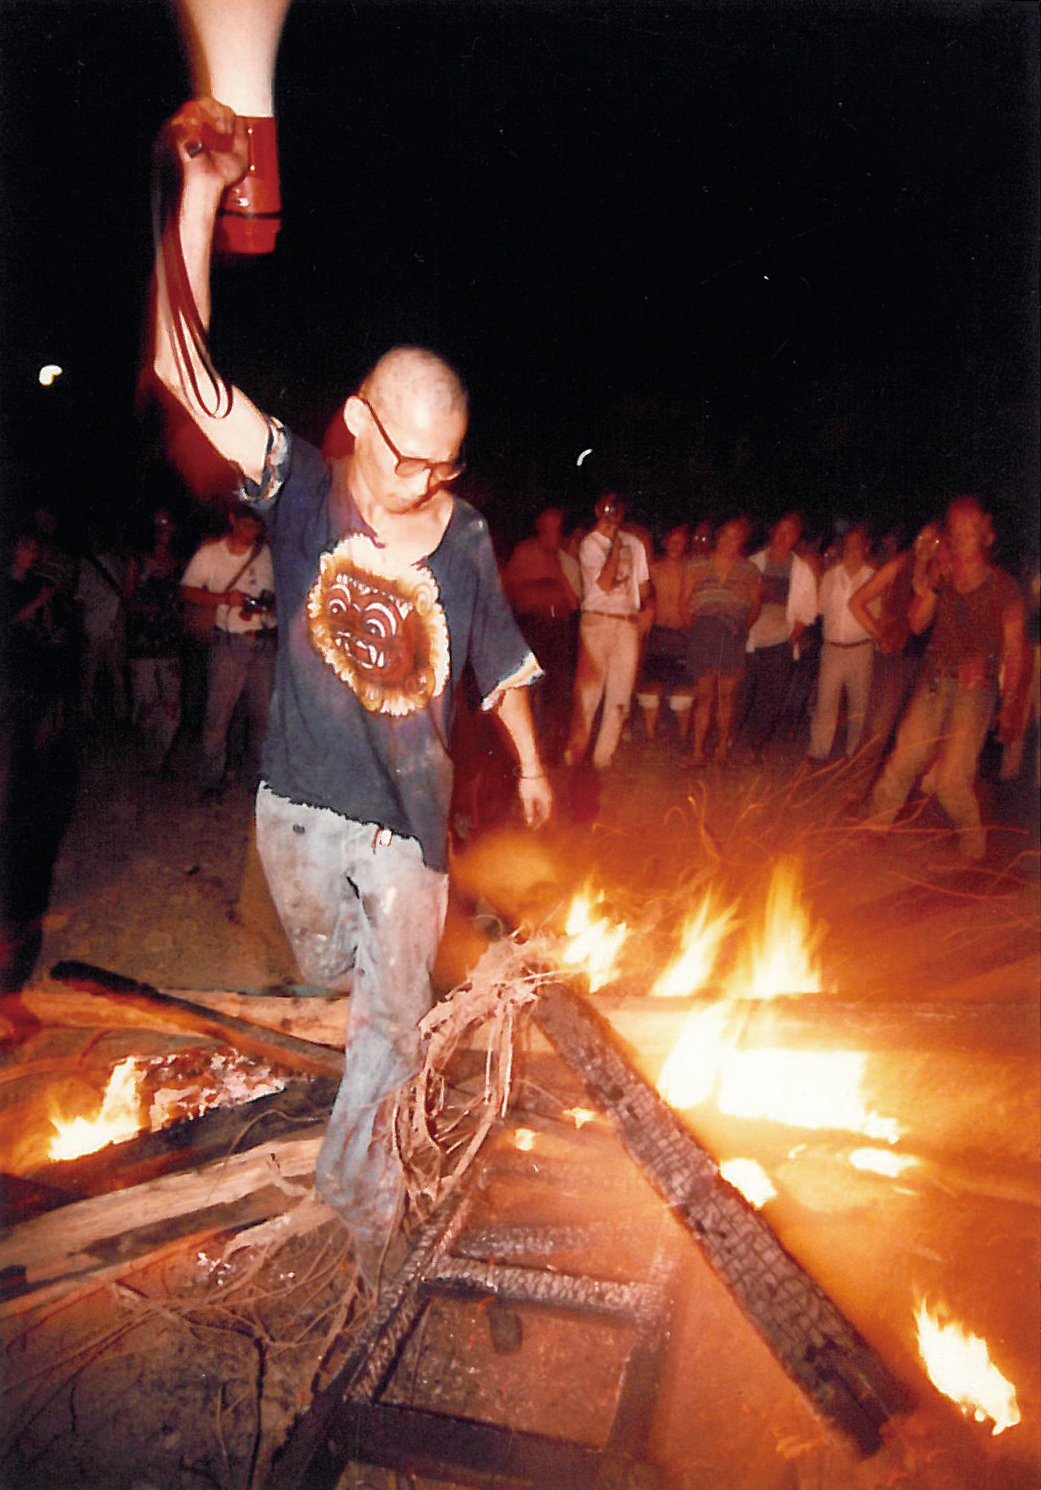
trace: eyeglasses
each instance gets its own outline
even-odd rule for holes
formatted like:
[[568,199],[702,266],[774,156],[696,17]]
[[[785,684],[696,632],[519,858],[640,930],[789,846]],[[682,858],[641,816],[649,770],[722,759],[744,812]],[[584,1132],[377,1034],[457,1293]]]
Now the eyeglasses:
[[462,460],[435,462],[419,457],[407,456],[398,450],[369,400],[360,394],[354,395],[367,409],[388,448],[395,458],[395,472],[399,477],[407,478],[425,471],[432,478],[440,483],[449,483],[458,478],[466,467]]

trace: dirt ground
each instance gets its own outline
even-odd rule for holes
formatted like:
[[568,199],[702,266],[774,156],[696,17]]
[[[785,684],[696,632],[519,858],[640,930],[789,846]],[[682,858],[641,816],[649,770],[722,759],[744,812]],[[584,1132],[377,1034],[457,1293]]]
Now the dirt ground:
[[[836,1142],[708,1114],[710,1147],[752,1149],[780,1183],[770,1223],[910,1388],[919,1406],[897,1423],[883,1452],[863,1461],[792,1385],[689,1240],[652,1440],[664,1490],[882,1490],[1024,1490],[1041,1482],[1041,1408],[1036,1281],[1041,1254],[1038,1214],[1037,864],[1036,791],[987,789],[987,813],[997,826],[988,863],[953,885],[954,851],[940,818],[927,808],[882,843],[868,836],[848,813],[855,785],[841,768],[807,775],[793,745],[762,772],[694,773],[667,741],[652,747],[629,741],[600,792],[560,780],[557,823],[536,838],[501,813],[495,791],[471,795],[460,811],[453,904],[438,976],[443,991],[460,981],[503,922],[551,917],[587,881],[603,891],[605,908],[644,932],[629,982],[645,981],[696,887],[758,885],[779,854],[799,853],[809,899],[826,930],[821,953],[831,988],[868,1010],[894,1009],[874,1054],[884,1059],[874,1099],[900,1115],[930,1177],[902,1185],[847,1170]],[[173,1245],[152,1260],[38,1309],[0,1317],[4,1353],[0,1485],[168,1490],[259,1486],[292,1420],[338,1357],[343,1330],[362,1315],[348,1234],[333,1218],[283,1243]],[[58,856],[33,986],[62,958],[87,962],[165,989],[260,990],[297,981],[252,848],[249,794],[234,784],[218,802],[201,800],[186,759],[162,780],[136,772],[131,741],[119,736],[86,753],[74,812]],[[575,1341],[551,1321],[526,1324],[524,1350],[503,1356],[490,1345],[485,1311],[461,1308],[424,1331],[411,1381],[454,1383],[451,1411],[499,1411],[517,1427],[545,1425],[596,1440],[610,1396],[611,1342],[586,1331]],[[924,1380],[909,1324],[911,1286],[945,1299],[986,1337],[1016,1384],[1022,1422],[999,1437],[963,1417]],[[431,1481],[348,1464],[343,1486],[433,1485]],[[656,1208],[642,1180],[620,1179],[616,1206],[627,1216]],[[60,1048],[39,1043],[4,1057],[42,1059]],[[537,1178],[528,1216],[547,1186]]]

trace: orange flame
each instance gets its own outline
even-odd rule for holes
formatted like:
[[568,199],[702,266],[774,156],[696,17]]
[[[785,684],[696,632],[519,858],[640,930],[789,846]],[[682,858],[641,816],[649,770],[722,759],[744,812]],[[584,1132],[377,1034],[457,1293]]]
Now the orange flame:
[[135,1136],[140,1130],[140,1088],[141,1074],[132,1058],[127,1058],[114,1068],[109,1079],[98,1115],[93,1120],[78,1116],[69,1120],[52,1120],[55,1136],[50,1143],[49,1156],[52,1160],[67,1160],[95,1151],[111,1143],[119,1143]]
[[739,1049],[734,1010],[724,1003],[691,1015],[660,1073],[657,1090],[670,1105],[683,1110],[713,1098],[719,1111],[738,1118],[767,1120],[813,1130],[838,1130],[858,1133],[878,1141],[895,1142],[902,1132],[896,1121],[870,1111],[860,1093],[867,1062],[865,1053],[808,1051],[765,1048]]
[[681,938],[681,950],[675,959],[660,974],[650,991],[652,996],[665,997],[682,997],[697,991],[708,983],[723,943],[735,919],[736,905],[716,913],[710,891],[705,897],[696,914],[685,922]]
[[727,992],[734,997],[766,999],[784,995],[819,992],[822,985],[816,954],[822,932],[811,927],[809,916],[801,904],[801,874],[797,860],[785,857],[775,866],[767,896],[761,934],[734,971],[728,983]]
[[590,990],[595,991],[609,982],[614,975],[618,958],[628,934],[625,923],[612,924],[606,918],[594,916],[594,907],[604,899],[600,895],[593,901],[587,891],[577,894],[568,913],[565,929],[568,940],[563,950],[563,959],[567,965],[584,968],[589,978]]
[[994,1436],[1019,1423],[1021,1417],[1014,1387],[991,1362],[986,1342],[955,1321],[940,1323],[939,1314],[931,1314],[924,1301],[916,1312],[919,1348],[930,1378],[939,1391],[957,1404],[965,1415],[971,1413],[977,1422],[992,1421]]

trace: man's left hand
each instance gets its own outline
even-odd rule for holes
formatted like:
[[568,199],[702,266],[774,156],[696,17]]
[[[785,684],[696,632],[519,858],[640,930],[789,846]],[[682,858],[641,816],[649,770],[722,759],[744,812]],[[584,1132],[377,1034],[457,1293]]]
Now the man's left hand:
[[549,779],[544,773],[538,776],[522,777],[518,780],[518,791],[523,810],[526,825],[532,828],[544,827],[551,815],[553,806],[553,794]]

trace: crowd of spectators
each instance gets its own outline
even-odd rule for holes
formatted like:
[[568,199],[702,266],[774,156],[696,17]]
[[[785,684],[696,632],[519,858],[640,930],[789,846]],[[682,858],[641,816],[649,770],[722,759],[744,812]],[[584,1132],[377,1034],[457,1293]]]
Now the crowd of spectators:
[[[1024,741],[1032,725],[1036,751],[1038,697],[1037,568],[1013,577],[992,562],[993,527],[979,498],[959,497],[905,549],[894,531],[873,535],[867,523],[844,524],[831,535],[810,535],[797,511],[780,514],[750,555],[751,521],[742,513],[726,514],[718,523],[668,526],[657,548],[649,531],[627,522],[624,497],[607,492],[591,512],[591,526],[566,533],[560,509],[546,509],[537,520],[537,537],[519,544],[504,567],[508,595],[548,676],[535,687],[554,702],[539,712],[546,756],[571,768],[607,772],[622,739],[639,749],[670,750],[693,771],[820,768],[846,761],[850,797],[869,825],[884,831],[902,807],[915,781],[944,808],[967,858],[979,858],[986,849],[974,787],[982,751],[992,738],[1001,779],[1016,779],[1023,769]],[[522,586],[537,552],[539,589]],[[570,663],[571,726],[562,727]]]
[[[1024,739],[1036,740],[1038,700],[1037,569],[1011,577],[990,561],[994,532],[979,500],[960,498],[909,545],[858,522],[830,535],[808,534],[798,512],[781,513],[753,546],[753,524],[744,513],[668,526],[659,537],[628,519],[623,495],[603,494],[584,525],[569,525],[563,508],[547,506],[501,568],[506,594],[544,674],[533,690],[534,717],[545,762],[560,769],[608,771],[619,747],[671,753],[690,771],[792,769],[848,759],[868,825],[890,824],[917,782],[940,801],[970,858],[985,851],[974,785],[984,743],[994,741],[995,774],[1014,780],[1023,772]],[[45,905],[48,873],[26,874],[25,864],[51,859],[71,807],[77,754],[93,733],[129,731],[141,771],[168,774],[176,745],[186,743],[199,791],[213,798],[238,776],[254,786],[272,684],[277,615],[270,559],[261,526],[248,510],[232,510],[223,533],[185,551],[174,515],[164,506],[150,514],[143,542],[121,549],[92,528],[77,546],[62,542],[53,512],[41,506],[6,545],[2,591],[3,720],[0,735],[3,805],[1,878],[4,926],[34,921]],[[465,792],[487,741],[466,721],[456,733],[460,789]]]

